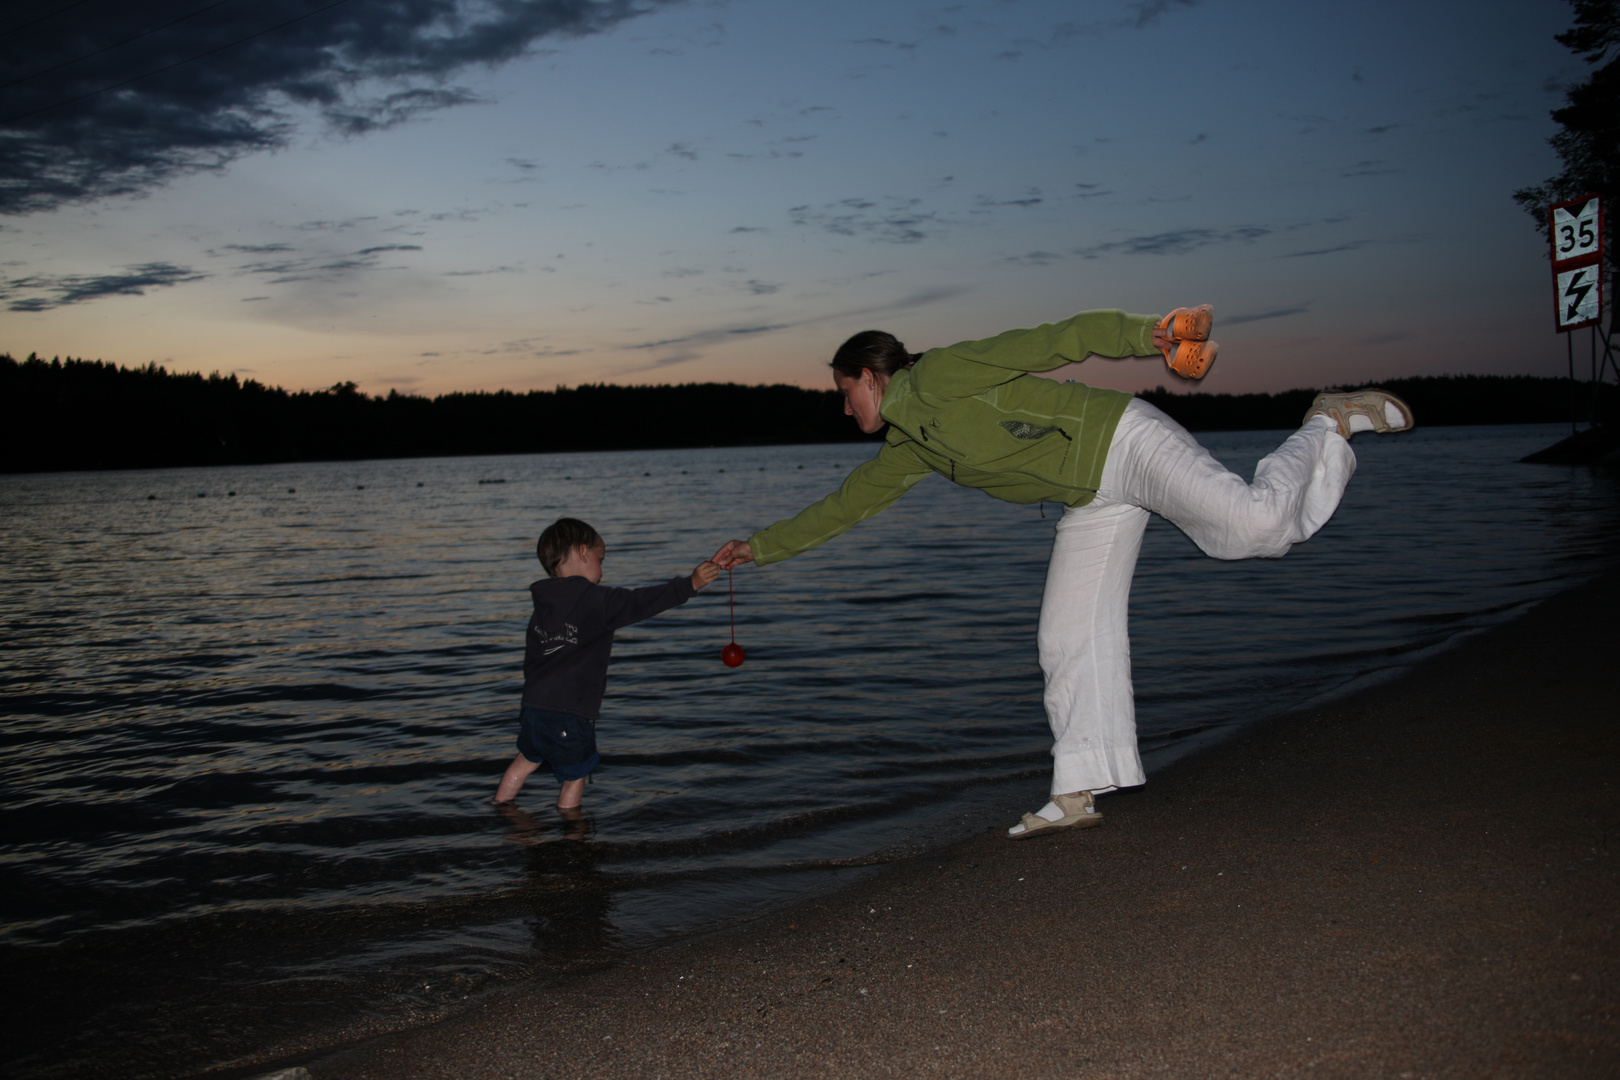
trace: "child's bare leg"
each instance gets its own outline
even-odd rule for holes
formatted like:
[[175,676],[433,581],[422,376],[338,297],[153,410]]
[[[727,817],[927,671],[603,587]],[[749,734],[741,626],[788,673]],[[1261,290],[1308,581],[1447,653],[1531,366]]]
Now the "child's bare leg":
[[577,809],[580,805],[586,781],[585,777],[562,782],[557,804],[559,810]]
[[528,761],[520,752],[508,766],[498,786],[494,801],[498,803],[510,802],[515,798],[527,778],[538,768],[539,764]]

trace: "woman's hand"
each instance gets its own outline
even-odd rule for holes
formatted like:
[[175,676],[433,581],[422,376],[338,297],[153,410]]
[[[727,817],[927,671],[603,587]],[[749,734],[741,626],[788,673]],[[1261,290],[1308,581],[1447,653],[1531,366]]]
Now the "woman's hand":
[[713,557],[712,562],[716,563],[721,569],[730,570],[743,563],[752,562],[754,557],[749,543],[744,540],[732,540],[723,545]]

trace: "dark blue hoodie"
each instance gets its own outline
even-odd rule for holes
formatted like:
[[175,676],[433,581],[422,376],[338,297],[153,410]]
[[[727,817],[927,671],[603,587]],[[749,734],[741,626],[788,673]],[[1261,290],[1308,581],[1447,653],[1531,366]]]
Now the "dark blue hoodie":
[[582,576],[541,579],[530,586],[535,608],[526,632],[523,706],[558,711],[593,720],[599,719],[614,631],[684,603],[696,593],[689,576],[676,577],[666,584],[637,589],[615,588],[592,583]]

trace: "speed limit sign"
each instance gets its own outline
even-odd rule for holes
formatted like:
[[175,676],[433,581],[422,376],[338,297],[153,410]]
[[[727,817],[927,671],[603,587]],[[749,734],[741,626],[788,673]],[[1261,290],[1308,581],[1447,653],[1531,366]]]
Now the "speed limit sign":
[[1603,238],[1603,210],[1600,197],[1594,194],[1556,204],[1549,209],[1549,237],[1551,242],[1557,331],[1563,332],[1597,324],[1602,314]]

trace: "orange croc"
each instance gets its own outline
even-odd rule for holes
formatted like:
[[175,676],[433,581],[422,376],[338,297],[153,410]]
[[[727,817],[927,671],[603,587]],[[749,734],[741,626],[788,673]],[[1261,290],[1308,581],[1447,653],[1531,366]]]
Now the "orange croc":
[[1193,379],[1202,379],[1216,359],[1219,345],[1213,341],[1176,341],[1165,352],[1167,363],[1171,370],[1181,376]]
[[1216,358],[1219,346],[1208,338],[1213,320],[1213,305],[1205,304],[1194,308],[1177,308],[1162,318],[1157,327],[1165,331],[1170,341],[1162,350],[1170,369],[1177,374],[1192,379],[1200,379],[1205,375]]
[[1205,304],[1195,308],[1179,308],[1166,315],[1158,324],[1160,328],[1167,329],[1171,338],[1178,341],[1203,341],[1208,339],[1213,319],[1212,305]]

